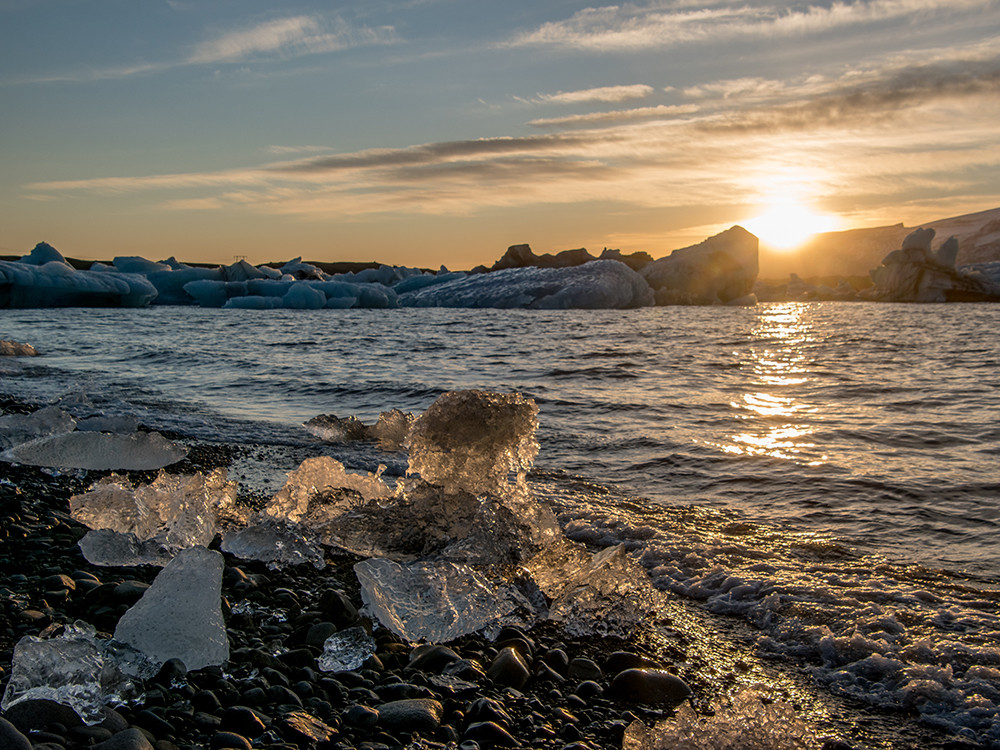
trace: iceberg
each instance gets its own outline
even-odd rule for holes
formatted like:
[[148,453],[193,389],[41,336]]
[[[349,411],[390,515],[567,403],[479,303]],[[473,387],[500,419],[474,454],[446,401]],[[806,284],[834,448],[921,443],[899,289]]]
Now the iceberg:
[[653,293],[643,277],[623,263],[612,260],[598,260],[583,265],[565,268],[538,268],[532,267],[512,268],[455,279],[399,294],[399,306],[406,307],[514,308],[549,309],[625,309],[653,305]]
[[179,550],[195,546],[207,547],[215,536],[220,520],[241,520],[241,511],[236,505],[236,483],[228,481],[225,469],[217,469],[209,474],[173,475],[161,472],[152,483],[134,488],[126,477],[115,475],[101,479],[86,493],[70,497],[71,516],[92,529],[79,545],[89,561],[98,565],[166,564]]
[[386,559],[370,559],[355,564],[354,569],[361,584],[361,596],[369,612],[391,631],[411,642],[444,642],[492,626],[515,624],[524,625],[534,618],[535,609],[531,602],[512,585],[491,581],[477,570],[467,565],[444,561],[402,564]]
[[156,432],[138,432],[127,436],[98,432],[69,432],[39,439],[17,445],[0,454],[0,459],[23,464],[71,469],[106,470],[150,470],[159,469],[181,460],[188,453],[185,448],[168,440]]
[[85,723],[92,725],[104,720],[102,709],[107,702],[121,702],[139,696],[139,683],[133,678],[146,678],[154,673],[142,657],[127,647],[96,638],[95,629],[87,623],[78,622],[66,627],[59,637],[48,639],[32,636],[21,637],[14,649],[12,671],[0,705],[3,711],[25,700],[50,700],[72,708]]
[[191,547],[180,552],[158,575],[136,604],[124,613],[118,623],[114,635],[115,639],[136,649],[158,667],[171,658],[179,658],[190,671],[223,664],[229,657],[229,645],[221,609],[221,590],[224,561],[220,553],[199,547]]
[[56,249],[46,243],[39,243],[30,254],[17,261],[0,261],[0,308],[27,308],[81,306],[108,307],[140,307],[148,305],[157,295],[155,287],[141,274],[112,271],[103,272],[78,270],[71,266]]
[[32,344],[22,343],[11,340],[0,339],[0,356],[37,356],[38,352]]

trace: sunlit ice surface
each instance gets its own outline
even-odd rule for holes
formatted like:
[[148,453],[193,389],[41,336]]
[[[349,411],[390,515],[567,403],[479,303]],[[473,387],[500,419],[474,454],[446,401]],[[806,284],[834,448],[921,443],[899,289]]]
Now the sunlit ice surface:
[[818,409],[805,400],[802,393],[811,381],[808,350],[813,337],[810,328],[803,318],[803,306],[794,303],[769,307],[751,333],[754,344],[749,350],[750,358],[747,369],[751,377],[741,398],[730,402],[743,429],[729,436],[729,442],[719,446],[724,452],[735,455],[762,456],[795,461],[808,465],[821,465],[829,459],[811,438]]

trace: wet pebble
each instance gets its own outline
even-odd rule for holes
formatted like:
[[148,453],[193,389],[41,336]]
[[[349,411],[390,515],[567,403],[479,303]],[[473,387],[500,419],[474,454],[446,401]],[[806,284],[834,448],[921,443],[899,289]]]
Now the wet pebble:
[[497,685],[516,688],[523,687],[531,676],[531,673],[521,654],[512,646],[508,646],[500,650],[487,671],[487,677]]
[[608,689],[608,694],[612,699],[626,703],[656,704],[675,705],[681,702],[691,694],[689,686],[676,676],[664,670],[633,668],[622,671],[613,678]]
[[32,750],[32,742],[12,724],[4,718],[0,718],[0,748],[7,750]]
[[432,699],[408,699],[394,701],[381,705],[378,710],[378,721],[379,725],[391,731],[414,732],[431,732],[440,725],[443,715],[443,706],[439,701]]

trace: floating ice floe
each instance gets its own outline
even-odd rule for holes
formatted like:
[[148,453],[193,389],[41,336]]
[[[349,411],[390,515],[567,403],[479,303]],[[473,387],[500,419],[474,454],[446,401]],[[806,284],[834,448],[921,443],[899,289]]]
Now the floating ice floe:
[[192,547],[180,552],[158,575],[136,604],[123,614],[115,629],[115,639],[136,649],[157,666],[172,658],[180,659],[190,671],[221,664],[229,659],[229,645],[221,608],[221,590],[224,561],[220,553],[199,547]]
[[794,709],[789,703],[779,700],[764,702],[761,692],[747,687],[738,693],[730,701],[714,705],[714,715],[699,717],[689,705],[680,706],[675,717],[658,723],[651,729],[637,719],[626,728],[621,750],[813,750],[821,745],[816,735],[796,714]]
[[16,342],[18,341],[0,339],[0,356],[38,356],[38,351],[31,344]]
[[242,512],[236,505],[236,483],[228,481],[225,469],[217,469],[209,474],[173,475],[161,472],[152,483],[134,488],[126,477],[115,475],[98,480],[89,492],[70,497],[71,516],[92,529],[79,543],[85,557],[93,564],[104,565],[167,564],[179,550],[195,546],[207,547],[212,541],[222,520],[242,521]]
[[356,626],[332,634],[324,643],[323,652],[316,660],[320,671],[335,672],[356,670],[376,652],[376,642],[364,628]]
[[388,629],[409,641],[443,642],[489,627],[509,624],[526,625],[534,619],[536,606],[513,586],[490,579],[471,566],[446,561],[420,562],[402,564],[386,559],[370,559],[355,564],[354,569],[361,584],[361,596],[368,610]]
[[98,723],[104,719],[102,708],[107,703],[120,703],[137,697],[141,691],[136,678],[149,678],[155,671],[142,655],[125,645],[98,639],[92,626],[81,621],[66,627],[61,635],[50,639],[26,635],[15,645],[11,675],[0,706],[4,711],[25,700],[50,700],[71,707],[87,725]]
[[185,448],[168,440],[156,432],[137,432],[130,435],[121,435],[99,432],[71,432],[38,439],[12,447],[0,455],[5,460],[29,465],[73,469],[104,470],[150,470],[163,468],[184,458],[188,452]]

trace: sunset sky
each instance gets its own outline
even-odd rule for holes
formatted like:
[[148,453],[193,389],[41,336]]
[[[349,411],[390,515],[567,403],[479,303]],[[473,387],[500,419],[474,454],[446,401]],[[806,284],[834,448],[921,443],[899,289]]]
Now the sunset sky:
[[665,0],[601,6],[572,0],[487,2],[478,0],[345,0],[338,2],[230,0],[0,0],[0,255],[25,252],[44,239],[74,258],[106,258],[123,255],[228,263],[241,254],[256,262],[302,257],[317,260],[367,260],[458,269],[493,262],[510,244],[529,243],[539,254],[572,248],[646,250],[656,257],[762,215],[829,229],[927,221],[1000,206],[1000,0],[858,0],[803,2]]

